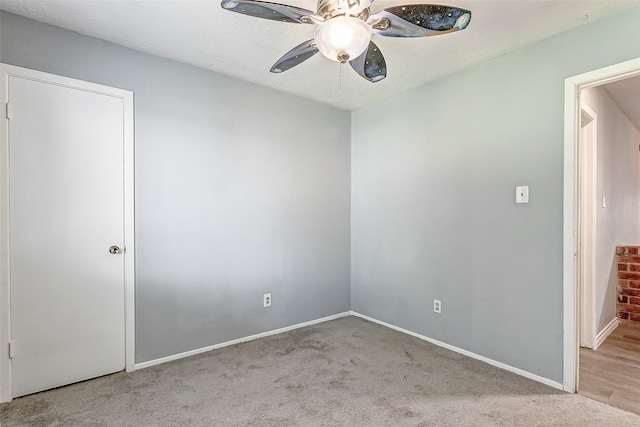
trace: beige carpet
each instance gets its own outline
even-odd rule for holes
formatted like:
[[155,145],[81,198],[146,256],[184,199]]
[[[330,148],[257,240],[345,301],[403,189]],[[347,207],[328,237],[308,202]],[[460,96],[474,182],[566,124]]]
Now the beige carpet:
[[510,426],[640,426],[640,417],[580,396],[567,394],[516,375],[356,317],[347,317],[318,325],[217,350],[207,353],[130,373],[121,373],[17,399],[10,403],[0,405],[1,427],[20,426]]

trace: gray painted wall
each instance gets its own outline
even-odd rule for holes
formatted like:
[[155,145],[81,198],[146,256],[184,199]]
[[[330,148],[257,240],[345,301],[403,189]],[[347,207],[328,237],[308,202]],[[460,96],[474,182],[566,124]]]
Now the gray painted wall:
[[[142,362],[338,313],[350,309],[350,113],[186,65],[133,51],[116,45],[2,12],[0,16],[0,61],[29,68],[135,91],[136,197],[136,362]],[[273,305],[269,310],[262,307],[262,293],[272,292]],[[319,116],[333,126],[316,126]]]
[[[436,81],[352,114],[352,306],[353,310],[558,382],[562,381],[563,341],[562,223],[563,203],[563,115],[565,78],[640,56],[640,31],[640,8],[634,8]],[[515,205],[515,188],[518,184],[530,186],[530,204]],[[442,299],[442,315],[433,314],[433,299]]]
[[[602,86],[584,90],[581,95],[581,101],[593,109],[597,115],[597,181],[595,215],[596,225],[596,333],[603,331],[610,322],[616,318],[617,280],[617,267],[615,249],[616,245],[640,245],[640,154],[638,150],[640,143],[640,133]],[[601,204],[604,196],[606,200],[606,208]]]

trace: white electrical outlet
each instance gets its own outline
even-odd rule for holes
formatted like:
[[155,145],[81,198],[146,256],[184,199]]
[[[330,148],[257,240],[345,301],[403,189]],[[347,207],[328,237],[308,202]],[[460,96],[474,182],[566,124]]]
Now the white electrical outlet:
[[441,301],[439,300],[434,300],[434,312],[440,314],[441,314]]
[[263,303],[264,307],[270,307],[272,303],[272,300],[271,293],[268,293],[263,295]]

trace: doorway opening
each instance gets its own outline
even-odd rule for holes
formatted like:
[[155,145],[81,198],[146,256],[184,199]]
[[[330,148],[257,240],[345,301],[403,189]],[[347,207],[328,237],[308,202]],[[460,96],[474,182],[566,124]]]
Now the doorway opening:
[[[580,391],[580,372],[598,371],[592,366],[594,358],[583,358],[584,369],[580,369],[581,355],[602,357],[609,349],[597,350],[610,335],[613,341],[624,338],[625,332],[620,330],[612,334],[618,325],[616,305],[616,245],[630,243],[620,240],[620,234],[606,228],[621,221],[614,213],[629,208],[620,204],[625,200],[622,192],[612,192],[604,170],[615,170],[615,157],[621,155],[640,163],[639,149],[627,145],[625,154],[620,152],[620,148],[610,147],[604,150],[605,141],[598,141],[598,135],[604,132],[604,117],[611,122],[610,113],[603,113],[603,105],[598,103],[598,94],[616,104],[603,85],[619,85],[622,80],[640,77],[640,58],[569,78],[565,82],[565,116],[564,243],[564,390],[570,392]],[[629,177],[631,187],[640,188],[640,172],[636,166],[635,175]],[[620,175],[629,171],[617,170],[613,173]],[[632,334],[626,334],[628,339],[638,339]],[[640,234],[632,231],[631,236]]]

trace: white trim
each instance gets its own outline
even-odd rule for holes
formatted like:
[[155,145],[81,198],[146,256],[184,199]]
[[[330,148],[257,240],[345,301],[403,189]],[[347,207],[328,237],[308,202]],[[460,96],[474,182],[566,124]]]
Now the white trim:
[[351,311],[351,314],[364,319],[423,340],[455,352],[486,363],[491,365],[508,371],[558,389],[562,389],[562,384],[558,382],[545,378],[512,366],[494,360],[454,346],[410,331],[356,312]]
[[[10,305],[9,282],[10,275],[9,234],[9,164],[8,121],[5,114],[0,114],[0,121],[0,402],[11,401],[10,359],[8,355],[8,344],[10,340],[10,318],[9,309]],[[3,110],[8,100],[8,75],[4,68],[4,64],[0,64],[0,100]]]
[[576,295],[578,288],[575,284],[576,270],[576,249],[577,222],[575,218],[577,211],[575,199],[576,189],[575,168],[576,158],[575,160],[578,134],[577,128],[578,124],[577,116],[579,107],[578,102],[579,89],[576,84],[569,83],[566,79],[565,85],[564,132],[564,169],[563,178],[564,182],[563,219],[563,334],[564,345],[563,356],[563,387],[566,392],[574,393],[576,386],[576,373],[578,340],[576,330],[578,310],[576,306],[578,299]]
[[123,91],[124,141],[123,165],[124,173],[124,232],[125,298],[125,370],[129,372],[135,370],[135,270],[136,265],[135,260],[135,159],[134,132],[135,125],[134,108],[134,94],[130,91]]
[[602,331],[600,331],[597,335],[595,339],[595,345],[593,349],[596,350],[606,339],[619,325],[619,320],[616,316]]
[[353,314],[351,311],[345,312],[305,322],[282,328],[261,333],[205,347],[200,348],[177,354],[136,364],[134,369],[141,369],[180,359],[192,356],[228,346],[250,341],[261,338],[282,333],[301,328],[329,321],[348,316]]
[[[133,92],[56,75],[1,63],[0,68],[0,100],[3,106],[8,102],[8,85],[10,75],[70,87],[123,99],[124,129],[124,183],[125,257],[125,370],[130,371],[135,369],[135,300],[135,253],[134,230],[134,141]],[[10,290],[9,215],[9,146],[8,121],[3,113],[0,118],[0,295],[0,402],[11,401],[11,364],[8,355],[8,344],[10,340]]]
[[563,387],[565,391],[572,393],[576,391],[577,367],[577,352],[579,341],[577,330],[578,321],[577,317],[579,301],[577,297],[578,285],[576,281],[576,265],[575,258],[577,254],[576,237],[578,223],[577,218],[576,159],[579,130],[579,98],[580,90],[585,88],[608,83],[640,74],[640,58],[631,60],[565,79],[564,133],[563,236],[563,375]]

